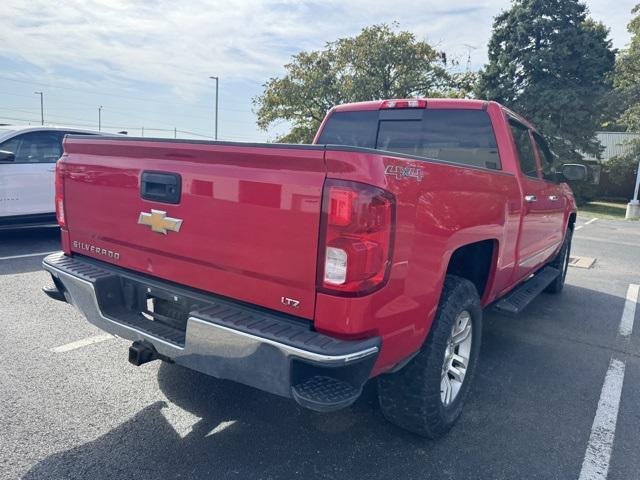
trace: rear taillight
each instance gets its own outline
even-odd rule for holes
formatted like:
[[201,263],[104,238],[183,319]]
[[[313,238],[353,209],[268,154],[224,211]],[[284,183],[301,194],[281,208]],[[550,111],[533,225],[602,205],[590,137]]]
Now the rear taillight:
[[56,162],[55,185],[55,204],[57,221],[61,228],[66,228],[66,223],[64,203],[64,185],[65,165],[62,158]]
[[426,108],[428,102],[424,99],[403,99],[401,100],[386,100],[381,103],[380,109],[389,109],[412,108]]
[[395,202],[392,194],[376,187],[365,184],[328,179],[324,185],[320,244],[319,253],[318,284],[319,290],[329,293],[356,296],[370,293],[382,287],[386,281],[390,270],[395,217]]

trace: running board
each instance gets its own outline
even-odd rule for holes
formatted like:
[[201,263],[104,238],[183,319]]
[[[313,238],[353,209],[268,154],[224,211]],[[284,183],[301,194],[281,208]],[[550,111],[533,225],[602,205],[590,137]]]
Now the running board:
[[560,275],[560,271],[554,267],[547,266],[539,271],[500,300],[494,305],[493,309],[501,313],[513,315],[519,314],[531,301],[544,291],[546,287]]

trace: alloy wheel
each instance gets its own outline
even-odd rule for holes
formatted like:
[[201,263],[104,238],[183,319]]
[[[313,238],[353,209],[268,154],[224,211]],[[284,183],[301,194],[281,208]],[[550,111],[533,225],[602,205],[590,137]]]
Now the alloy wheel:
[[458,395],[463,384],[466,375],[471,353],[472,333],[472,319],[471,315],[467,310],[463,310],[457,316],[452,329],[445,351],[441,377],[441,400],[444,406],[450,405]]

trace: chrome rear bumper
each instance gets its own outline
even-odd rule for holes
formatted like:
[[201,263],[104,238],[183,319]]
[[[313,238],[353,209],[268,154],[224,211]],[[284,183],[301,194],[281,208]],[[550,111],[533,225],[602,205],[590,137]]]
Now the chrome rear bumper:
[[[378,337],[355,341],[345,341],[312,331],[310,322],[293,318],[257,307],[243,304],[146,276],[79,255],[66,256],[60,252],[44,258],[43,266],[52,276],[56,286],[65,299],[81,311],[91,323],[111,334],[134,341],[144,341],[150,343],[160,355],[186,367],[217,377],[237,381],[276,394],[294,398],[301,403],[294,387],[312,378],[328,378],[347,383],[359,393],[372,368],[380,348],[380,341]],[[141,313],[125,309],[124,300],[130,284],[135,291],[141,290],[150,294],[168,296],[189,307],[185,329],[174,328],[144,317]]]

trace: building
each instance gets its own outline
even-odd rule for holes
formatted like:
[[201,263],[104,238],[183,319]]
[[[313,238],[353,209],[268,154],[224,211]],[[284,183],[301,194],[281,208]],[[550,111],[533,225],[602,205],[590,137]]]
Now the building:
[[[597,137],[604,149],[601,155],[600,161],[604,163],[608,160],[616,156],[623,155],[631,151],[629,144],[631,140],[640,138],[640,134],[625,132],[615,132],[601,131],[597,133]],[[585,160],[597,161],[596,158],[585,155]]]
[[584,160],[589,163],[593,178],[593,183],[599,185],[599,194],[612,197],[629,198],[633,191],[635,183],[635,177],[631,178],[622,185],[618,185],[611,183],[602,171],[602,165],[614,157],[630,153],[632,149],[630,142],[635,139],[640,139],[640,134],[627,132],[615,132],[601,131],[597,133],[597,138],[604,148],[599,159],[589,155],[584,155]]

